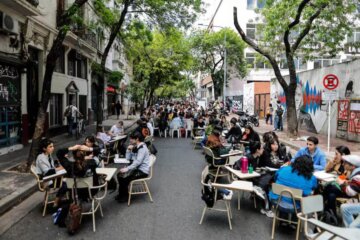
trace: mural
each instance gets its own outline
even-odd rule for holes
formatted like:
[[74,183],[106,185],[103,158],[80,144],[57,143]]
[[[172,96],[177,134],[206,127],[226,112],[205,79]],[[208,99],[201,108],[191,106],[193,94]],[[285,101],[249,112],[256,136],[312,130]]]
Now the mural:
[[[324,68],[311,70],[298,73],[297,78],[297,88],[295,97],[299,123],[299,128],[307,130],[316,133],[322,132],[326,134],[327,128],[327,113],[328,107],[326,102],[322,100],[322,92],[327,90],[323,86],[323,78],[328,74],[335,74],[339,79],[340,83],[337,89],[340,101],[333,101],[332,104],[331,124],[338,127],[333,127],[331,133],[334,137],[339,130],[347,133],[343,136],[347,138],[349,133],[355,133],[360,135],[360,132],[356,132],[359,126],[360,108],[357,110],[351,110],[350,107],[355,98],[360,99],[360,81],[357,79],[360,74],[360,68],[358,68],[360,60],[347,62]],[[273,81],[271,88],[272,100],[273,105],[279,99],[286,110],[286,98],[283,90],[277,81]],[[284,80],[289,81],[289,77],[287,75]],[[352,116],[351,124],[347,122]]]
[[249,114],[254,114],[254,105],[255,101],[254,96],[254,83],[246,83],[248,84],[244,84],[244,92],[243,103],[244,107],[243,109],[244,111],[248,111]]

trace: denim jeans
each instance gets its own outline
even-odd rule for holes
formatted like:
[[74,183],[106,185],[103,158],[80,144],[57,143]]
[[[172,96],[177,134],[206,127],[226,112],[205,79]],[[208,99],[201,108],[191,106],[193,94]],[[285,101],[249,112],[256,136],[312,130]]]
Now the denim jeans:
[[71,134],[72,136],[73,132],[74,118],[70,117],[67,117],[68,127],[68,132],[70,136]]
[[279,121],[279,116],[277,115],[275,115],[274,120],[274,130],[276,130],[280,127],[278,127]]
[[[345,227],[356,228],[360,228],[360,203],[349,203],[345,204],[342,204],[341,207],[341,211]],[[357,216],[354,220],[354,215],[358,215]]]

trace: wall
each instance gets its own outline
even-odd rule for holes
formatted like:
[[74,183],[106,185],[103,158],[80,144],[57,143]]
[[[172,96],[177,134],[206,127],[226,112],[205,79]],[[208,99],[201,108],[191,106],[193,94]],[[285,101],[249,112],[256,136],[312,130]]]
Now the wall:
[[[328,74],[335,74],[339,80],[339,84],[337,88],[340,100],[347,99],[349,102],[347,106],[344,102],[341,107],[342,109],[348,106],[348,115],[353,118],[349,126],[352,130],[360,128],[360,120],[356,120],[360,117],[360,115],[356,99],[360,99],[360,67],[359,69],[360,60],[348,62],[324,68],[311,70],[299,73],[298,72],[297,79],[298,85],[295,98],[296,100],[299,124],[299,128],[308,130],[315,133],[327,133],[327,115],[328,107],[327,102],[323,100],[322,96],[324,91],[326,90],[323,85],[323,79]],[[280,85],[277,81],[273,81],[271,89],[272,99],[274,104],[278,98],[286,108],[284,93]],[[331,104],[332,108],[331,121],[331,135],[336,137],[337,133],[338,118],[338,102],[334,100]],[[357,134],[348,134],[341,136],[344,138],[351,138],[356,141],[359,137],[354,135],[360,134],[360,129]],[[343,126],[339,126],[341,130],[347,132],[347,128]],[[284,78],[289,82],[289,75]],[[347,123],[341,122],[342,125],[347,125]]]
[[243,109],[244,111],[248,111],[249,114],[254,114],[254,101],[255,103],[254,94],[254,86],[255,84],[253,82],[251,83],[244,84],[244,90],[243,105]]

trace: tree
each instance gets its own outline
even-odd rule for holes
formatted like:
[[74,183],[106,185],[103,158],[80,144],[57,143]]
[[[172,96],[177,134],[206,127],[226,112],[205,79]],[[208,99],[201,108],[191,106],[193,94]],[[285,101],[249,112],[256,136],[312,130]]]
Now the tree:
[[107,8],[103,6],[101,0],[93,0],[97,3],[95,6],[105,16],[106,21],[111,27],[109,39],[101,59],[101,73],[99,77],[99,84],[97,94],[97,125],[101,124],[103,119],[102,102],[106,68],[105,70],[105,63],[113,43],[118,35],[126,19],[125,18],[129,12],[137,15],[142,15],[143,19],[147,21],[149,25],[157,26],[162,29],[167,29],[175,26],[180,27],[189,27],[189,24],[195,20],[196,13],[200,11],[201,4],[201,0],[145,0],[141,1],[131,0],[116,0],[121,6],[121,12],[117,22],[113,18],[109,17],[109,12]]
[[[263,24],[259,24],[259,30],[260,34],[256,36],[256,40],[249,38],[244,32],[237,20],[237,8],[234,6],[234,23],[237,30],[243,40],[257,52],[268,60],[274,71],[277,80],[283,88],[286,97],[287,119],[287,126],[289,134],[297,136],[298,126],[295,101],[295,93],[297,85],[296,78],[296,70],[294,61],[297,57],[301,57],[306,60],[319,56],[334,56],[338,51],[342,49],[345,37],[351,32],[357,17],[356,10],[356,0],[285,0],[281,1],[273,0],[267,0],[264,9],[259,11],[263,18]],[[278,60],[282,57],[286,60],[289,72],[290,81],[286,82],[282,74],[281,74]]]
[[[244,52],[245,45],[239,36],[232,30],[227,28],[224,28],[219,31],[215,32],[202,31],[196,32],[192,38],[192,45],[193,51],[196,61],[196,65],[194,70],[198,70],[203,71],[211,75],[215,90],[215,95],[217,96],[221,95],[224,78],[224,72],[225,47],[227,52],[227,73],[231,73],[240,77],[244,77],[246,74],[246,65],[244,59]],[[228,84],[229,79],[227,79]]]
[[26,170],[28,170],[36,157],[39,146],[40,141],[44,133],[44,130],[46,118],[46,113],[51,93],[52,78],[54,70],[56,65],[56,61],[60,56],[62,44],[67,34],[70,29],[69,25],[70,25],[74,17],[81,7],[83,5],[88,1],[86,0],[76,0],[70,7],[69,9],[65,11],[59,19],[58,28],[58,33],[47,56],[46,61],[46,65],[41,95],[41,98],[38,111],[36,123],[31,145],[27,162]]
[[[126,46],[128,57],[133,63],[133,67],[134,77],[133,81],[130,85],[134,95],[139,102],[143,106],[145,102],[151,104],[155,98],[155,93],[157,89],[168,89],[170,85],[174,85],[186,79],[184,72],[190,69],[192,62],[192,58],[188,41],[178,29],[169,29],[165,32],[151,31],[141,22],[135,21],[124,39]],[[141,101],[139,98],[139,93],[141,93]],[[161,90],[158,90],[157,93],[162,92]]]

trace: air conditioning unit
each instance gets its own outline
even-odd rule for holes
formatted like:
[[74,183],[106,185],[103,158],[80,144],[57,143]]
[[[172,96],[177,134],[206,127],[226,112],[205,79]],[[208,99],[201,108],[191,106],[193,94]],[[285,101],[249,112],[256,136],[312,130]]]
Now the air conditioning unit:
[[0,12],[0,30],[7,31],[5,32],[11,33],[18,34],[19,30],[19,28],[18,21],[13,17],[3,12]]

